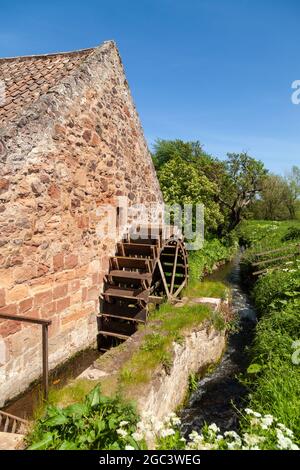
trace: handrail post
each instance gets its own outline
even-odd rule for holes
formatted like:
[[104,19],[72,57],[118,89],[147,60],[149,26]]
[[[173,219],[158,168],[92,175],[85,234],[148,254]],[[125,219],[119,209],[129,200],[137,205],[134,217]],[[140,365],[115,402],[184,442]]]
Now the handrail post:
[[49,367],[48,362],[48,324],[43,324],[42,327],[42,339],[43,359],[43,386],[44,398],[47,402],[48,398],[49,383],[48,374]]

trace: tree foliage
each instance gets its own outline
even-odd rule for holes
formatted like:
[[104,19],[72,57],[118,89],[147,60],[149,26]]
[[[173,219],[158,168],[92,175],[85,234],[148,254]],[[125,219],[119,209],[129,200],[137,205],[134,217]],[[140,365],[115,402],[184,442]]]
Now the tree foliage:
[[270,174],[265,178],[260,196],[252,205],[249,212],[257,219],[280,220],[295,219],[300,193],[300,170],[298,167],[294,166],[291,171],[286,177]]
[[219,199],[227,214],[228,224],[227,228],[230,232],[241,222],[243,215],[250,203],[254,200],[258,193],[262,191],[264,182],[267,172],[262,162],[251,157],[245,153],[227,153],[227,159],[224,164],[225,170],[224,177],[220,184],[220,192]]
[[217,184],[198,171],[197,167],[185,160],[182,160],[179,156],[175,156],[166,162],[158,171],[158,175],[165,202],[169,205],[179,204],[182,206],[185,204],[193,204],[202,203],[205,207],[205,212],[204,216],[206,225],[211,230],[216,230],[224,220],[219,204],[215,201],[215,196],[218,191]]
[[245,153],[237,154],[228,154],[227,161],[221,161],[204,152],[202,145],[198,142],[184,142],[180,140],[158,140],[155,145],[153,158],[166,204],[202,203],[205,207],[205,214],[206,232],[218,231],[223,234],[233,229],[241,220],[248,206],[255,198],[257,194],[262,188],[262,183],[266,173],[263,163],[252,158]]

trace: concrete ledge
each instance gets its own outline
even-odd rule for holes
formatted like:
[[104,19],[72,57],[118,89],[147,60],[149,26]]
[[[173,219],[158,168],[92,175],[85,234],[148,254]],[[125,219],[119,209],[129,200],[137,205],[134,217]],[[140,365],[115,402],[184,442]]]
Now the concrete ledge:
[[22,450],[24,447],[23,442],[24,436],[20,434],[19,434],[0,432],[0,450]]
[[[167,369],[161,364],[154,369],[148,382],[130,387],[126,392],[126,397],[136,402],[138,411],[142,417],[146,413],[151,413],[159,419],[163,418],[182,404],[187,394],[190,375],[200,372],[210,365],[219,362],[226,347],[226,330],[219,331],[215,328],[211,320],[205,320],[199,325],[183,332],[183,340],[179,343],[173,342],[171,354],[172,360],[170,365]],[[109,351],[100,358],[76,379],[86,379],[100,382],[110,381],[117,387],[119,373],[123,366],[140,347],[144,336],[154,331],[154,322],[149,322],[147,326],[136,333],[120,346]],[[222,300],[213,298],[188,299],[189,303],[209,305],[213,311],[219,311],[222,315]]]

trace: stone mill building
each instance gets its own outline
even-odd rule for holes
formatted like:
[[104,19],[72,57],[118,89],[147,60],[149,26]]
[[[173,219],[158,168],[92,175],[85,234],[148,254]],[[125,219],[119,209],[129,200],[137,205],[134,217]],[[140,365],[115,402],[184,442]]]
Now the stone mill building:
[[[50,319],[52,323],[49,330],[49,359],[51,368],[64,361],[75,353],[94,343],[97,332],[96,316],[99,309],[99,298],[110,255],[114,255],[117,237],[97,235],[97,208],[105,204],[116,205],[119,197],[126,197],[130,205],[162,203],[162,198],[152,161],[130,93],[118,51],[113,42],[107,42],[99,47],[75,52],[26,57],[0,59],[0,80],[5,86],[5,95],[0,104],[0,313]],[[25,389],[41,372],[41,333],[40,326],[0,319],[0,405]]]

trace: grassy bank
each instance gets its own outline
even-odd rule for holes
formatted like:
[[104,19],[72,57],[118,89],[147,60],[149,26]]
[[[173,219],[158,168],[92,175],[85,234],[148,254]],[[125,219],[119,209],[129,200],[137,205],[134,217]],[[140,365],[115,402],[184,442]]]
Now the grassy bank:
[[[250,389],[250,407],[261,413],[272,414],[282,423],[293,431],[295,436],[295,442],[300,443],[300,364],[296,364],[297,348],[294,343],[300,339],[300,259],[296,257],[286,261],[281,259],[279,263],[269,263],[267,272],[258,279],[254,286],[252,294],[260,319],[256,330],[256,334],[251,353],[252,361],[246,381]],[[250,265],[254,258],[255,252],[280,248],[300,241],[300,222],[249,222],[240,227],[240,235],[249,247],[244,256],[244,273],[251,271]],[[278,252],[268,256],[278,257]]]
[[219,266],[231,260],[238,250],[237,238],[229,243],[223,243],[217,239],[213,239],[211,240],[205,241],[203,249],[189,253],[189,284],[184,293],[185,296],[194,297],[212,297],[226,299],[229,295],[229,291],[226,285],[222,282],[210,281],[205,279],[205,275],[210,274]]

